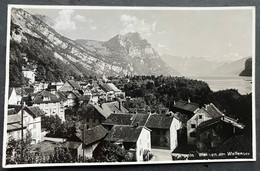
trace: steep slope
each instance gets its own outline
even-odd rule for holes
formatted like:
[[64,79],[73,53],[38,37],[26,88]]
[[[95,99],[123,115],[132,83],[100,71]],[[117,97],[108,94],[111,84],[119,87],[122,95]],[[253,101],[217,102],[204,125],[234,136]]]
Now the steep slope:
[[209,74],[213,75],[239,75],[240,73],[244,68],[245,62],[248,58],[249,57],[245,57],[245,58],[240,59],[233,62],[227,63],[224,64],[214,70]]
[[92,52],[97,54],[97,56],[103,56],[102,60],[104,60],[108,62],[112,60],[113,61],[120,62],[124,65],[128,66],[133,74],[140,75],[162,75],[160,74],[167,75],[179,75],[181,74],[166,64],[161,58],[157,52],[156,52],[148,41],[144,39],[142,39],[139,33],[131,33],[131,32],[124,35],[117,35],[109,40],[105,42],[96,41],[90,40],[74,40],[78,43],[82,45],[87,49]]
[[[88,41],[88,45],[83,46],[78,43],[59,34],[42,20],[47,20],[46,17],[38,15],[36,17],[21,9],[12,8],[11,21],[12,25],[11,30],[11,39],[12,47],[10,48],[13,58],[22,59],[22,53],[26,53],[32,65],[36,65],[37,73],[47,81],[63,79],[72,76],[78,78],[90,75],[128,75],[132,74],[141,75],[141,74],[150,75],[170,74],[174,75],[178,74],[159,59],[158,55],[148,42],[138,37],[131,36],[133,33],[123,36],[119,35],[106,42],[92,41]],[[21,71],[21,65],[15,69]],[[40,73],[46,71],[46,74],[41,75]],[[119,37],[125,37],[124,39],[120,39]],[[122,46],[122,44],[127,45],[127,47]]]
[[220,65],[224,63],[218,62],[213,62],[209,61],[202,57],[188,57],[174,56],[166,54],[163,54],[162,56],[162,60],[168,64],[173,68],[180,72],[182,75],[187,76],[200,76],[207,75],[213,70],[220,66]]
[[252,76],[252,58],[248,58],[245,63],[245,67],[243,71],[238,75],[240,76]]

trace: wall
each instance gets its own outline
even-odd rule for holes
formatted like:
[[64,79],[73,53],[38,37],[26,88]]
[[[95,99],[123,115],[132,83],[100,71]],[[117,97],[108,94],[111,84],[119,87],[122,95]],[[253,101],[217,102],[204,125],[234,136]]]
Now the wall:
[[143,156],[144,150],[147,150],[151,151],[151,132],[145,128],[143,128],[136,143],[136,161],[143,161]]
[[[189,145],[195,145],[196,141],[196,137],[191,137],[190,134],[191,132],[195,132],[194,131],[198,125],[199,125],[203,122],[212,118],[210,115],[204,112],[197,112],[191,119],[187,121],[187,140]],[[195,128],[190,127],[192,126],[190,125],[195,124]],[[202,119],[199,119],[199,115],[203,116],[202,117]]]
[[181,123],[175,118],[174,118],[170,128],[170,149],[173,150],[178,146],[178,141],[177,130],[179,130],[181,126]]

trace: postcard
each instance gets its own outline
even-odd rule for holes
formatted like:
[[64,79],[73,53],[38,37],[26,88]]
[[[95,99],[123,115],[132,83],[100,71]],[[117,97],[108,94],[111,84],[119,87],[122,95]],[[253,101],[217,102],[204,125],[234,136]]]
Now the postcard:
[[5,109],[4,130],[3,161],[2,165],[6,168],[21,167],[103,165],[119,165],[176,163],[233,162],[256,161],[255,116],[255,7],[132,7],[17,5],[8,5],[6,70]]

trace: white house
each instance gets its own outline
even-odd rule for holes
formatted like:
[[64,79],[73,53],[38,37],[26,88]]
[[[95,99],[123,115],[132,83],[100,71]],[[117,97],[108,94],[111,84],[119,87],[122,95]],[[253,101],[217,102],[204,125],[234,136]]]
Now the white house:
[[27,70],[23,70],[22,72],[24,76],[25,77],[29,79],[29,83],[34,83],[35,81],[35,71],[34,70],[30,70],[26,69]]
[[135,125],[137,126],[131,125],[114,125],[105,139],[105,141],[107,141],[123,146],[121,147],[133,154],[133,158],[138,162],[142,161],[147,160],[151,150],[151,130],[146,127]]
[[65,121],[65,115],[63,103],[61,103],[61,100],[55,95],[45,90],[44,90],[37,94],[33,100],[33,106],[39,106],[39,108],[43,110],[46,115],[47,116],[54,115],[58,115],[62,121]]
[[17,94],[16,88],[13,88],[9,87],[8,102],[9,105],[19,105],[21,102],[21,95]]
[[225,115],[223,114],[211,103],[212,104],[206,105],[205,109],[204,107],[200,109],[197,111],[196,112],[193,117],[190,118],[187,122],[187,141],[189,145],[195,145],[196,141],[196,129],[202,122],[221,116]]
[[150,114],[150,115],[145,125],[146,127],[152,130],[151,139],[151,144],[153,148],[161,148],[173,150],[178,146],[177,131],[178,130],[181,128],[181,123],[175,116],[169,115]]
[[[30,134],[32,141],[31,143],[34,144],[39,142],[42,140],[41,137],[41,116],[45,115],[44,114],[42,110],[38,107],[37,106],[33,106],[27,107],[27,106],[22,109],[16,114],[10,115],[8,115],[8,132],[8,137],[12,136],[14,139],[18,140],[22,138],[21,136],[22,124],[21,119],[22,113],[23,111],[23,127],[24,139],[26,136],[26,134],[30,133]],[[8,109],[11,110],[13,109]]]

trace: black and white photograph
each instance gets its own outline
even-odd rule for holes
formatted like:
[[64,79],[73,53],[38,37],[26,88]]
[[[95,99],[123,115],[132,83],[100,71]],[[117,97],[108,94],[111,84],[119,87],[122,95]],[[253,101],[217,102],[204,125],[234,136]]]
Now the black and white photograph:
[[5,101],[2,166],[6,168],[19,167],[110,165],[197,163],[216,162],[239,162],[256,160],[255,115],[255,7],[250,6],[236,7],[138,7],[22,5],[8,5],[6,52],[6,76]]

